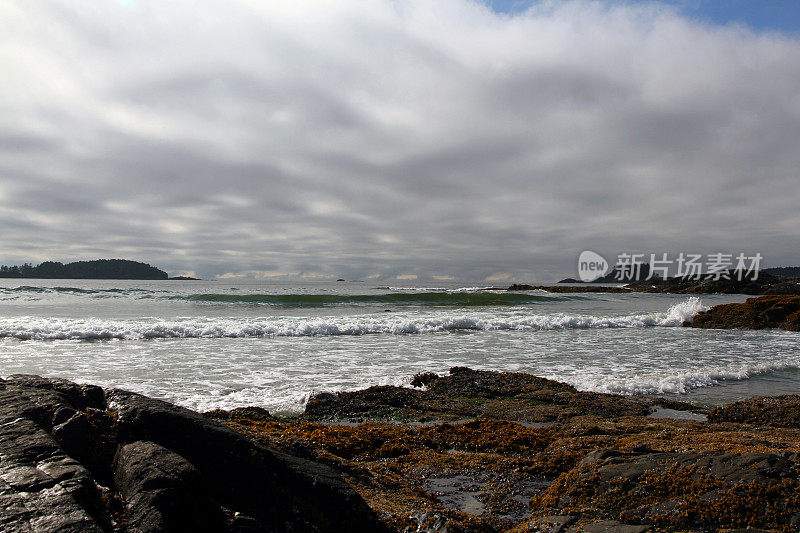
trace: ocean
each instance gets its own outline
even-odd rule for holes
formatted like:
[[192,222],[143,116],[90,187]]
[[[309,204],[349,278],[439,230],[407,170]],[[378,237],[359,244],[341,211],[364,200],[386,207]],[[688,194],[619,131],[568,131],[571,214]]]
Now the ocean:
[[577,389],[626,394],[649,394],[715,405],[750,396],[794,393],[800,390],[800,336],[797,332],[697,330],[680,326],[700,310],[717,304],[744,301],[742,295],[580,294],[490,291],[452,284],[424,287],[358,282],[154,281],[0,279],[0,376],[29,373],[131,390],[200,410],[256,405],[284,415],[300,413],[309,397],[316,392],[352,390],[380,384],[407,385],[414,373],[427,370],[445,374],[451,366],[525,372],[573,384]]

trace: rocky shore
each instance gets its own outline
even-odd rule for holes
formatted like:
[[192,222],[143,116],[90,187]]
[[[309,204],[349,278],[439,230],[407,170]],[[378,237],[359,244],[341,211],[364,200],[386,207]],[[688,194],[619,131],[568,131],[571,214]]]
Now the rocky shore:
[[488,372],[455,366],[448,375],[419,374],[411,387],[372,387],[361,391],[320,394],[310,400],[304,415],[278,419],[259,407],[197,413],[137,394],[33,376],[12,376],[0,384],[0,531],[342,531],[465,532],[532,531],[634,532],[687,530],[724,531],[746,528],[795,532],[800,525],[800,396],[751,399],[711,410],[665,399],[580,392],[569,385],[521,373]]
[[694,318],[692,326],[698,328],[731,329],[754,329],[777,328],[792,331],[800,331],[800,296],[763,296],[748,299],[743,303],[737,303],[718,305],[704,312],[698,313]]
[[681,294],[734,294],[757,295],[800,295],[800,278],[774,275],[762,272],[754,280],[752,276],[739,276],[735,270],[727,273],[728,278],[715,279],[707,276],[701,279],[682,277],[662,278],[658,277],[648,280],[635,281],[624,285],[544,285],[514,284],[508,287],[508,291],[544,290],[555,293],[626,293],[635,292]]
[[337,468],[386,523],[399,531],[484,532],[507,531],[606,531],[625,532],[689,530],[722,531],[749,528],[794,532],[800,525],[800,425],[798,421],[799,396],[753,399],[743,406],[737,404],[708,411],[698,406],[661,399],[581,392],[568,385],[521,373],[488,372],[456,367],[443,377],[428,373],[415,376],[416,388],[372,387],[361,391],[322,394],[311,399],[304,415],[291,419],[277,419],[255,411],[207,412],[260,443],[290,453],[299,453]]

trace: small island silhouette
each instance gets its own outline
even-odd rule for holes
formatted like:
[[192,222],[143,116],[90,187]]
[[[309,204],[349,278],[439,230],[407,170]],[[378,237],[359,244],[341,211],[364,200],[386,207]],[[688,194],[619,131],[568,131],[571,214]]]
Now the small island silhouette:
[[170,278],[166,272],[148,264],[135,261],[120,259],[101,259],[89,261],[81,261],[66,263],[47,261],[36,266],[26,263],[20,266],[0,266],[0,278],[27,278],[50,279],[117,279],[142,280],[195,279],[184,276]]

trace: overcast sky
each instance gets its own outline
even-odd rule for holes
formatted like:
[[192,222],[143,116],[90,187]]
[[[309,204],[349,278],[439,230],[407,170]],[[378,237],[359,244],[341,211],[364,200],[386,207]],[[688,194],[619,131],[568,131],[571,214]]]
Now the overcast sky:
[[227,276],[375,279],[402,278],[507,281],[548,281],[575,274],[575,260],[584,248],[612,257],[619,252],[760,252],[769,266],[800,264],[800,37],[790,28],[753,18],[700,16],[673,3],[497,2],[492,6],[469,0],[391,1],[123,0],[11,1],[0,2],[0,264],[117,257],[146,261],[175,273],[193,272],[204,277]]

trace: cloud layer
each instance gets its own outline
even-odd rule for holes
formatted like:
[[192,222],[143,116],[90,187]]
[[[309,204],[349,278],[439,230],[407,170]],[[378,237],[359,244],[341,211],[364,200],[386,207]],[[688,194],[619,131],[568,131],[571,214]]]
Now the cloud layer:
[[261,2],[253,0],[27,2],[20,0],[0,4],[0,263],[116,256],[143,260],[175,271],[190,270],[204,276],[229,275],[382,278],[409,276],[484,280],[549,280],[573,273],[578,252],[587,248],[611,255],[620,252],[761,252],[770,265],[800,263],[800,42],[780,35],[696,24],[659,5],[618,6],[581,1],[539,6],[513,16],[498,15],[479,3],[463,0]]

